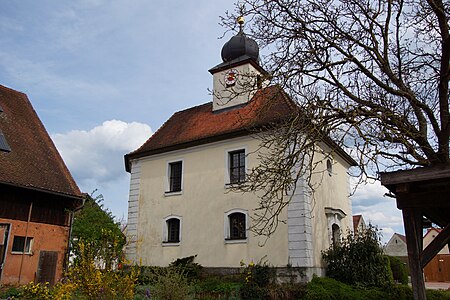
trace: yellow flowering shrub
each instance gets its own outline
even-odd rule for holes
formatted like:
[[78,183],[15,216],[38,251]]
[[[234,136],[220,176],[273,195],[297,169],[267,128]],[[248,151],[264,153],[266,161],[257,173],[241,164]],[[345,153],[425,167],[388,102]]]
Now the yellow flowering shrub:
[[44,300],[48,300],[52,299],[50,290],[49,285],[48,283],[42,284],[44,283],[38,283],[36,284],[32,282],[29,283],[23,287],[23,292],[21,298],[22,299]]
[[77,262],[69,269],[63,282],[60,282],[51,288],[48,283],[43,284],[39,283],[36,284],[32,282],[23,287],[20,299],[31,300],[70,300],[74,299],[99,300],[132,300],[134,297],[134,290],[139,273],[139,268],[135,267],[131,267],[125,272],[120,270],[116,271],[112,270],[101,270],[96,267],[93,256],[90,254],[92,245],[82,242],[77,245],[79,248],[79,256]]

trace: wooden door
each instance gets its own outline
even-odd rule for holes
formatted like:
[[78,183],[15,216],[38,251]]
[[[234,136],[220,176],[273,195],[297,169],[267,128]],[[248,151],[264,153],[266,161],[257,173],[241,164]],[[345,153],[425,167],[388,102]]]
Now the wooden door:
[[37,282],[44,283],[48,282],[50,285],[54,285],[57,265],[58,256],[58,252],[54,251],[40,251],[39,262],[37,273]]
[[450,254],[438,254],[426,265],[424,269],[425,281],[430,282],[439,282],[450,281]]

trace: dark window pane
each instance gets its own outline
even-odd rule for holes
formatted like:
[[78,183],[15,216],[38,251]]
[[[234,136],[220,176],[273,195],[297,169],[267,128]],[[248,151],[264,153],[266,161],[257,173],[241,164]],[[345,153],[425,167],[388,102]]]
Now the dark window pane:
[[[14,236],[12,250],[14,252],[22,252],[29,253],[31,249],[30,248],[32,238],[31,237],[27,237],[26,241],[27,241],[25,246],[25,237],[21,236]],[[25,252],[24,249],[24,245],[25,247]]]
[[168,235],[167,242],[179,242],[180,240],[179,235],[180,237],[180,220],[178,219],[172,218],[174,219],[169,219],[167,222]]
[[241,213],[234,213],[229,215],[230,233],[230,239],[245,239],[246,237],[246,229],[245,218],[245,214]]
[[11,150],[10,146],[9,145],[6,140],[5,136],[4,136],[1,131],[0,134],[0,151],[10,152]]
[[181,161],[179,162],[169,163],[170,169],[169,188],[169,192],[174,192],[181,191],[181,187],[182,169],[182,162]]
[[245,180],[245,152],[244,150],[240,150],[238,151],[230,152],[229,155],[230,168],[229,172],[230,176],[230,183],[237,183],[244,182]]

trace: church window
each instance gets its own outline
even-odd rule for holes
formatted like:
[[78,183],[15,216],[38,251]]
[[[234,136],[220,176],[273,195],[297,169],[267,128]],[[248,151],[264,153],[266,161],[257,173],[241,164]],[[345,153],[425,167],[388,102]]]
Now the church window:
[[171,244],[178,244],[181,240],[181,217],[174,216],[170,216],[166,218],[165,218],[163,234],[164,234],[164,243]]
[[241,150],[240,150],[229,152],[229,170],[230,182],[231,184],[236,183],[241,183],[245,181],[245,150],[243,149]]
[[173,162],[169,163],[168,178],[169,176],[169,192],[180,192],[182,189],[182,161],[175,161],[177,162]]

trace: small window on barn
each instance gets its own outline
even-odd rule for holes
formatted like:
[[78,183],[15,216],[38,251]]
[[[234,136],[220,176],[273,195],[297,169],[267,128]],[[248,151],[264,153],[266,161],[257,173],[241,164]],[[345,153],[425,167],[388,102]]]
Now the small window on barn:
[[11,151],[11,149],[5,137],[1,131],[0,132],[0,151],[9,152]]
[[31,237],[27,237],[26,240],[24,236],[14,236],[12,248],[12,252],[19,253],[27,253],[27,254],[31,253],[33,238]]

